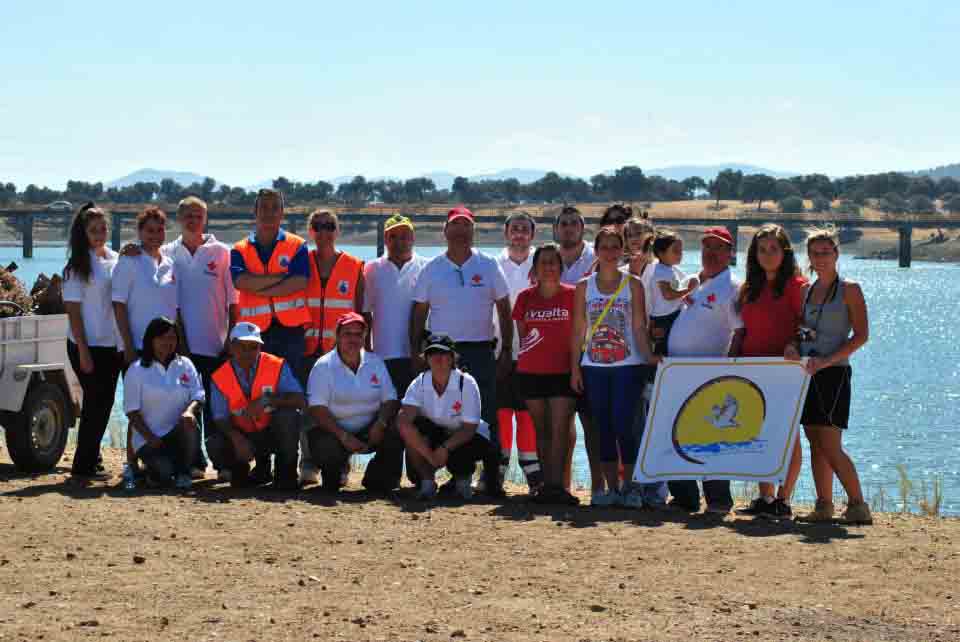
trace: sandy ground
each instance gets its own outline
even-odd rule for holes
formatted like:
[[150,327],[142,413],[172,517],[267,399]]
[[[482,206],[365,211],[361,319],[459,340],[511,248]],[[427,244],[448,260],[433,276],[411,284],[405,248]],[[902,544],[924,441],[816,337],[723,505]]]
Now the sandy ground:
[[[64,470],[31,478],[17,474],[4,453],[0,462],[0,518],[4,535],[0,555],[0,640],[412,640],[632,641],[637,640],[960,640],[960,522],[883,514],[873,527],[820,526],[613,509],[546,509],[529,506],[518,492],[502,503],[419,503],[407,491],[392,499],[370,498],[355,487],[333,499],[312,489],[293,495],[231,490],[208,479],[186,494],[158,492],[131,496],[111,482],[84,489],[65,484]],[[116,451],[107,451],[108,468],[118,472],[121,461]]]

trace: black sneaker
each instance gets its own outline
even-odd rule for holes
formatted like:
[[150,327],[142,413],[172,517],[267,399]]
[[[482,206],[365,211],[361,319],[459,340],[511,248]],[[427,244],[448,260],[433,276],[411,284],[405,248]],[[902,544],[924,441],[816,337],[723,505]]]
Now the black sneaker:
[[734,512],[739,515],[755,516],[768,515],[773,515],[774,507],[775,502],[767,502],[764,497],[758,497],[746,508],[738,509]]
[[769,507],[770,509],[769,516],[780,519],[792,519],[792,509],[785,499],[777,498]]

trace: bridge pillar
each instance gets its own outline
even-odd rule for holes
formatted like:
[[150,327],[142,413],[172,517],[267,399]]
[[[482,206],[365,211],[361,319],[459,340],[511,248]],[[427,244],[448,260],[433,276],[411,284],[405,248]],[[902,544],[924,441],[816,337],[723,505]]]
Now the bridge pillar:
[[23,249],[23,258],[32,258],[34,242],[33,236],[34,214],[33,212],[29,212],[21,216],[21,225]]
[[113,250],[118,252],[121,248],[121,237],[124,218],[122,215],[116,213],[112,215],[111,236],[111,246]]
[[904,268],[910,267],[912,259],[912,235],[913,227],[910,225],[902,225],[898,227],[899,237],[899,267]]
[[738,236],[739,226],[737,223],[729,223],[725,226],[730,233],[733,241],[732,254],[730,265],[735,266],[737,262]]
[[377,257],[383,256],[385,249],[385,241],[384,237],[385,219],[380,215],[377,220],[376,233],[377,253]]

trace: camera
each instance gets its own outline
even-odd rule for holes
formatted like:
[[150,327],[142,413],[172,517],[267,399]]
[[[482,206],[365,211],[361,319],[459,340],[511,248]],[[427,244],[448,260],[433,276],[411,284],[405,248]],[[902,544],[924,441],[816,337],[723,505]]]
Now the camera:
[[817,333],[814,329],[804,326],[800,326],[797,331],[797,337],[801,343],[808,343],[816,341]]

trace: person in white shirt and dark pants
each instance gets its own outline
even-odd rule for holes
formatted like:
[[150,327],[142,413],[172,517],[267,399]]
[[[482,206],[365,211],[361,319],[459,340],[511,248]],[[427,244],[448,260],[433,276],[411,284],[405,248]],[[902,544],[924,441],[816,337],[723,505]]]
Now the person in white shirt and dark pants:
[[111,278],[119,256],[107,247],[108,229],[106,214],[92,203],[87,203],[76,214],[71,225],[69,255],[64,271],[63,298],[69,321],[68,356],[83,390],[83,400],[77,437],[77,445],[72,466],[72,476],[79,481],[85,481],[98,475],[101,442],[109,421],[122,361],[117,350],[116,326],[111,303]]
[[189,359],[178,354],[178,337],[176,325],[172,319],[160,317],[150,322],[144,334],[142,356],[128,367],[124,382],[124,410],[130,422],[133,449],[146,468],[147,481],[153,485],[165,487],[173,484],[182,490],[191,487],[190,466],[198,436],[197,412],[206,398],[198,373]]
[[394,419],[399,407],[397,394],[386,366],[380,357],[363,349],[368,325],[363,316],[355,312],[349,312],[338,320],[336,327],[336,347],[318,359],[310,372],[307,388],[309,411],[316,424],[306,433],[314,460],[320,470],[323,491],[336,492],[341,488],[341,474],[351,455],[374,452],[374,456],[367,464],[362,485],[371,492],[386,493],[400,486],[403,462],[403,444],[394,426]]
[[455,367],[457,356],[454,342],[446,335],[432,334],[426,340],[424,354],[430,369],[416,377],[407,389],[397,421],[399,432],[407,447],[408,459],[408,477],[418,488],[418,499],[431,499],[438,493],[434,473],[445,466],[454,478],[454,490],[464,500],[472,498],[471,480],[477,462],[490,451],[490,433],[488,424],[481,419],[481,394],[476,379]]

